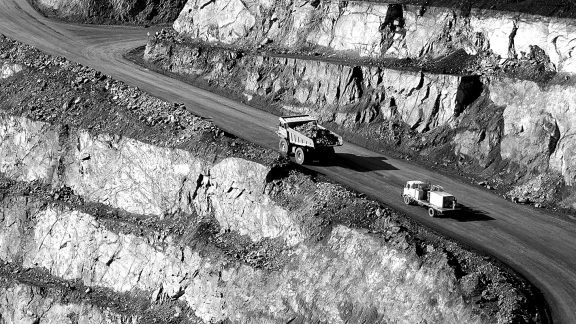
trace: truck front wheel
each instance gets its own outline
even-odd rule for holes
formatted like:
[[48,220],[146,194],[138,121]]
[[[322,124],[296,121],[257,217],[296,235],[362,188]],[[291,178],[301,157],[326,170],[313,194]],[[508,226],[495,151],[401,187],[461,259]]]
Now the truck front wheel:
[[296,163],[301,165],[305,163],[305,154],[304,150],[300,147],[298,147],[295,151],[295,159]]
[[411,198],[409,196],[405,195],[403,199],[405,204],[408,205],[412,204],[411,203]]
[[279,150],[281,154],[285,156],[288,155],[289,149],[288,143],[285,138],[281,138],[279,144]]
[[429,216],[431,217],[435,217],[437,214],[436,210],[432,208],[429,208],[428,211]]

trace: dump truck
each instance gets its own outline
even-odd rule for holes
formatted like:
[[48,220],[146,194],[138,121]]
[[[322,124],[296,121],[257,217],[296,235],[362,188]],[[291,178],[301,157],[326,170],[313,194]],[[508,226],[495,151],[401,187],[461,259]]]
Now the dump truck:
[[455,196],[447,192],[440,186],[421,181],[407,181],[403,189],[402,195],[405,205],[418,205],[427,208],[429,216],[434,217],[456,212],[460,209]]
[[303,164],[314,159],[320,159],[328,157],[334,154],[334,147],[343,145],[342,137],[335,133],[319,125],[316,118],[306,115],[299,115],[297,116],[285,116],[279,118],[279,127],[277,133],[279,137],[279,149],[281,153],[286,156],[294,155],[296,163]]

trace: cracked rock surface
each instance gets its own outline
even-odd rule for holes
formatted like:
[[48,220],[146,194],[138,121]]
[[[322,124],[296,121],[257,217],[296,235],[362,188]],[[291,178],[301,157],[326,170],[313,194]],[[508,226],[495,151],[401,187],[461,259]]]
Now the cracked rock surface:
[[179,33],[186,37],[214,43],[220,43],[249,48],[264,45],[269,47],[291,51],[308,50],[341,52],[348,56],[383,58],[389,57],[418,59],[442,57],[460,49],[474,55],[483,52],[489,52],[503,59],[512,59],[526,56],[536,47],[544,51],[557,71],[575,73],[570,34],[576,25],[573,19],[558,18],[481,9],[463,10],[456,7],[433,7],[367,2],[354,2],[346,3],[334,1],[319,2],[302,0],[294,1],[279,0],[271,1],[252,0],[248,1],[230,0],[189,0],[172,27]]
[[70,22],[75,22],[101,24],[115,24],[119,23],[128,24],[152,24],[172,23],[178,15],[184,4],[184,0],[170,0],[166,1],[152,0],[73,0],[69,1],[59,0],[30,0],[31,4],[46,16],[61,19]]

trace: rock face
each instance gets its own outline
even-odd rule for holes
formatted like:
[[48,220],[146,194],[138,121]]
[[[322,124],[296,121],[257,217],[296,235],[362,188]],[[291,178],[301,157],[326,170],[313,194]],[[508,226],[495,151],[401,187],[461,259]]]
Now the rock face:
[[[244,323],[283,322],[293,319],[312,321],[327,319],[331,322],[365,321],[386,323],[392,321],[410,323],[423,321],[449,323],[481,323],[494,321],[472,310],[461,294],[458,281],[443,250],[430,251],[421,259],[413,250],[400,247],[408,244],[405,240],[396,246],[363,232],[340,226],[334,228],[323,244],[301,244],[291,251],[285,265],[279,270],[272,272],[233,262],[216,253],[207,254],[184,245],[177,245],[178,240],[169,236],[162,239],[119,233],[102,224],[98,218],[63,206],[41,207],[37,204],[29,204],[33,199],[15,199],[11,203],[12,212],[5,206],[2,211],[21,221],[33,219],[34,231],[29,232],[11,219],[5,219],[4,224],[21,230],[1,232],[6,239],[20,239],[22,243],[4,255],[3,259],[23,259],[23,269],[44,268],[53,276],[69,280],[80,280],[84,286],[107,288],[117,292],[146,291],[153,301],[159,298],[181,299],[194,311],[195,315],[206,323],[227,320]],[[48,313],[42,316],[61,316],[57,306],[43,306],[51,301],[37,297],[38,309],[48,308],[54,315]],[[14,305],[14,310],[6,306],[0,309],[2,316],[15,316],[18,306]],[[4,290],[7,301],[22,290],[17,288]],[[73,313],[77,307],[69,306],[66,313]],[[107,314],[97,313],[94,317],[100,319]]]
[[504,137],[501,144],[501,156],[521,164],[529,165],[537,171],[542,172],[549,168],[562,174],[567,184],[572,185],[576,179],[574,153],[576,143],[572,140],[575,130],[574,110],[576,106],[576,97],[573,93],[572,86],[554,85],[543,88],[531,81],[512,82],[508,80],[494,80],[490,87],[490,95],[495,104],[506,106],[504,113]]
[[451,272],[446,257],[439,253],[431,253],[424,262],[415,257],[387,246],[377,239],[342,226],[336,227],[324,245],[301,245],[295,250],[289,266],[278,272],[269,273],[243,265],[232,265],[217,257],[202,256],[189,248],[166,245],[160,250],[148,241],[133,235],[116,234],[100,226],[94,217],[73,211],[49,208],[34,215],[37,223],[29,243],[23,252],[25,268],[40,267],[48,269],[52,275],[66,279],[81,279],[85,285],[105,287],[121,292],[138,289],[152,292],[159,289],[168,297],[184,299],[206,323],[230,319],[245,323],[259,323],[265,318],[274,322],[287,321],[295,317],[312,320],[327,319],[331,322],[339,322],[355,318],[381,322],[395,321],[408,323],[422,321],[450,323],[481,323],[481,318],[473,314],[458,292],[457,281]]
[[18,180],[29,181],[39,180],[49,182],[54,174],[58,159],[58,130],[48,124],[42,123],[35,123],[25,118],[12,117],[4,116],[2,126],[0,126],[0,151],[4,157],[0,163],[0,171]]
[[[38,181],[68,186],[78,194],[92,201],[106,204],[131,213],[160,216],[178,211],[203,214],[213,213],[225,229],[234,228],[241,233],[258,240],[264,237],[283,237],[293,244],[302,240],[301,234],[290,223],[285,211],[264,194],[265,180],[270,170],[260,164],[232,158],[212,164],[184,150],[161,148],[123,137],[107,135],[93,136],[82,130],[68,130],[67,135],[59,135],[61,131],[44,123],[3,115],[0,119],[0,128],[5,130],[1,153],[6,166],[2,171],[11,178],[22,181]],[[62,143],[73,143],[73,145],[62,145]]]
[[22,284],[14,284],[0,290],[0,320],[4,323],[8,324],[31,323],[68,323],[74,320],[79,323],[94,324],[106,323],[115,324],[128,324],[137,322],[137,317],[132,317],[114,313],[109,310],[103,309],[87,304],[68,303],[52,298],[43,296],[44,292],[39,288]]
[[56,0],[33,0],[32,4],[42,12],[50,16],[54,16],[69,21],[95,23],[134,23],[138,24],[155,23],[172,23],[178,15],[184,4],[184,0],[171,0],[167,1],[151,0],[106,0],[102,1],[92,0],[74,0],[70,1]]
[[145,58],[173,72],[194,77],[200,76],[209,83],[233,89],[242,89],[241,94],[248,98],[257,97],[276,102],[284,109],[296,113],[308,113],[317,116],[326,122],[333,122],[353,130],[358,125],[384,119],[401,121],[420,132],[447,124],[463,107],[466,96],[460,89],[462,84],[470,83],[467,78],[447,75],[438,75],[382,68],[377,66],[361,65],[354,66],[323,61],[273,56],[253,55],[222,49],[173,45],[160,42],[147,45]]
[[359,2],[346,3],[334,1],[321,2],[300,0],[296,1],[277,0],[273,1],[253,0],[248,1],[230,0],[189,0],[173,26],[177,32],[191,38],[249,48],[263,44],[292,51],[312,49],[342,52],[346,55],[379,58],[389,57],[400,58],[434,58],[449,54],[460,48],[473,55],[481,51],[490,51],[502,58],[515,58],[531,54],[535,46],[545,51],[558,71],[575,73],[570,34],[576,26],[573,20],[473,9],[469,12],[452,9],[381,3]]

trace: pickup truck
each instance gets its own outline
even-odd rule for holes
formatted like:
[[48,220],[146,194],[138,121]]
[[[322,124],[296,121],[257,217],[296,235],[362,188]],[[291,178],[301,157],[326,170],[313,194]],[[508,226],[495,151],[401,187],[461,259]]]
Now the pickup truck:
[[440,186],[431,184],[421,181],[407,181],[402,193],[402,196],[405,204],[409,205],[414,204],[427,208],[429,216],[433,217],[456,212],[460,209],[456,199],[453,195],[447,192]]

